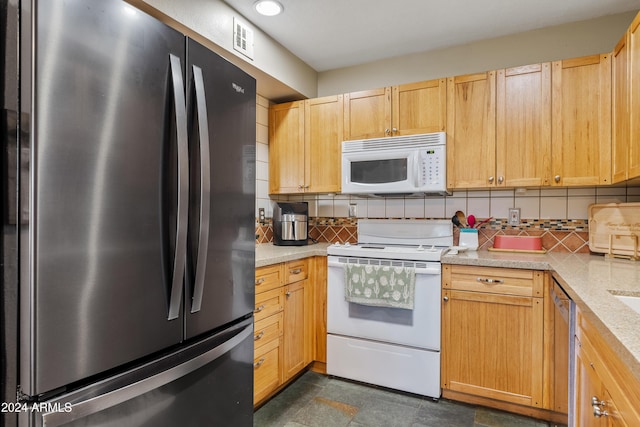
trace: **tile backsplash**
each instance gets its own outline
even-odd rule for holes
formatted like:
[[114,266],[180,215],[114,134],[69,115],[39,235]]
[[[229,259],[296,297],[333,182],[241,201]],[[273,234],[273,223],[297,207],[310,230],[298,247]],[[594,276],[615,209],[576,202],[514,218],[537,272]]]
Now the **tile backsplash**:
[[[506,219],[492,219],[479,228],[479,250],[485,250],[493,246],[494,236],[502,235],[541,236],[543,248],[550,252],[581,253],[588,253],[588,224],[586,220],[533,220],[523,220],[519,226],[508,226]],[[319,242],[340,243],[357,243],[357,218],[329,218],[311,217],[309,221],[309,237]],[[273,241],[273,228],[269,220],[264,224],[256,223],[256,243],[268,243]],[[458,229],[454,227],[454,244],[458,243],[459,233]]]

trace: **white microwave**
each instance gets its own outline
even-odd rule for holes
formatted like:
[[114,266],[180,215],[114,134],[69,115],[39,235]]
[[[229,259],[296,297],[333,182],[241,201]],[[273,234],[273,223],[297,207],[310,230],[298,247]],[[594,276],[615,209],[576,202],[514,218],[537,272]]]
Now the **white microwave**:
[[342,142],[342,194],[396,195],[425,194],[447,194],[446,183],[446,132],[349,141]]

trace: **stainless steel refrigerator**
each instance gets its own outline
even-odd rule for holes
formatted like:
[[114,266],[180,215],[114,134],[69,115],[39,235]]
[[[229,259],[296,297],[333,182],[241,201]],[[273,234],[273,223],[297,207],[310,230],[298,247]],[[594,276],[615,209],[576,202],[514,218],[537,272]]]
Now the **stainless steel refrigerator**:
[[2,91],[2,257],[3,297],[2,312],[2,401],[10,404],[3,413],[5,425],[88,426],[183,426],[252,425],[253,401],[254,217],[255,175],[255,80],[229,62],[175,30],[121,0],[0,0],[4,53]]

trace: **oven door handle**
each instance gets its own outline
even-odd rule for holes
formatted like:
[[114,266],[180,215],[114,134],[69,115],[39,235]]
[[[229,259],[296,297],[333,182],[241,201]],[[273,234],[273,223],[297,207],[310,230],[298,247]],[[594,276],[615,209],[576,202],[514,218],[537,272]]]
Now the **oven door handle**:
[[[441,269],[439,263],[438,267],[416,268],[415,270],[416,274],[427,275],[441,275]],[[328,267],[334,267],[343,268],[343,266],[347,264],[342,262],[329,260],[328,263]]]

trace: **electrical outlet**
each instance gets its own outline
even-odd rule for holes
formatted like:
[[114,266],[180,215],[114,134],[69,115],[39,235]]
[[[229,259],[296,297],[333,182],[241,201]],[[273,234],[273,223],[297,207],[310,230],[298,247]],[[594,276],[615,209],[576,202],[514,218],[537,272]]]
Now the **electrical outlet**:
[[349,217],[356,217],[357,215],[357,205],[355,204],[349,204]]
[[520,225],[520,208],[510,208],[509,211],[508,219],[509,225],[515,226]]
[[259,208],[259,222],[262,224],[266,223],[265,222],[265,209],[263,208]]

